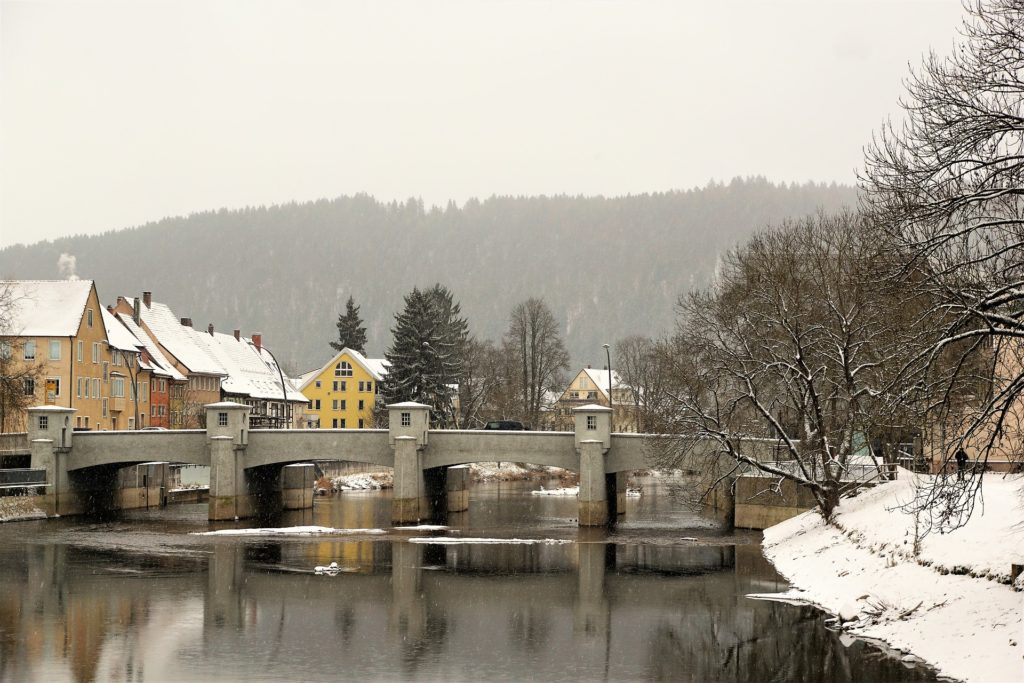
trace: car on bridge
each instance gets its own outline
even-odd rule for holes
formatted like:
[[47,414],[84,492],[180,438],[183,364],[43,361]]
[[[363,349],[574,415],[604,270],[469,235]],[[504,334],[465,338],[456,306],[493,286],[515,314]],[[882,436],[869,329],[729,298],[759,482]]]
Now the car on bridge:
[[521,421],[507,420],[488,421],[482,429],[485,430],[495,430],[518,431],[527,430],[527,428]]

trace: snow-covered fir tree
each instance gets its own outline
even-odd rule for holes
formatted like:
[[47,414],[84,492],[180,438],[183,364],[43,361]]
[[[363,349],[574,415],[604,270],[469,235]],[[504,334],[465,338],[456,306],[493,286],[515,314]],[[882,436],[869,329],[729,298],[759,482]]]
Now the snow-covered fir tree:
[[431,406],[431,422],[439,426],[458,426],[453,401],[462,372],[462,359],[468,337],[468,323],[461,315],[461,307],[447,288],[439,284],[427,290],[416,288],[404,298],[404,309],[396,315],[392,346],[384,354],[391,366],[381,388],[386,402],[417,401]]
[[330,342],[330,346],[336,351],[340,351],[347,347],[365,355],[366,329],[359,314],[360,307],[354,304],[353,296],[349,296],[346,305],[346,310],[345,314],[339,314],[337,324],[338,340]]

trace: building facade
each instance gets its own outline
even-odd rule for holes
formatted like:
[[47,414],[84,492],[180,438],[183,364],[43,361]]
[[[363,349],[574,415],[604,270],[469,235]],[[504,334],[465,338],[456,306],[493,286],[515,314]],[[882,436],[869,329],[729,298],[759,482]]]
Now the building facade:
[[322,367],[302,376],[299,388],[309,401],[307,408],[307,425],[322,428],[345,429],[361,429],[374,427],[373,414],[379,393],[379,385],[387,371],[387,362],[383,359],[367,359],[359,352],[346,348],[339,352]]

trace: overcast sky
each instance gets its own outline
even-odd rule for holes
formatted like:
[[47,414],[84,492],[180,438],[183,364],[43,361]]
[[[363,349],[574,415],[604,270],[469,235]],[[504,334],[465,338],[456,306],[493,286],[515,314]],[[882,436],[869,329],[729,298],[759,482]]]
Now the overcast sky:
[[386,199],[420,196],[429,204],[497,194],[623,194],[691,187],[740,175],[763,175],[773,180],[854,182],[864,145],[886,116],[895,114],[903,77],[929,47],[949,52],[962,14],[959,0],[809,2],[641,2],[637,0],[577,2],[379,2],[218,0],[40,2],[1,0],[0,10],[0,245],[120,228],[200,210],[286,202],[364,192]]

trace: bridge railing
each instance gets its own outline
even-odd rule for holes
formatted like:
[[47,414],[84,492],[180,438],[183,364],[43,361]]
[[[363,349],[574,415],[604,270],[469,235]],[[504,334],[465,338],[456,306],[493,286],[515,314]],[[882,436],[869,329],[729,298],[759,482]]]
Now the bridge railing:
[[[855,463],[847,463],[843,469],[840,478],[840,482],[861,485],[876,481],[896,479],[896,464],[879,461],[878,464],[861,462]],[[792,476],[806,476],[799,463],[795,460],[777,460],[775,461],[765,461],[765,464]],[[745,465],[741,470],[742,476],[773,478],[779,476],[751,465]],[[810,479],[817,480],[824,476],[823,468],[819,463],[813,461],[804,464]]]

